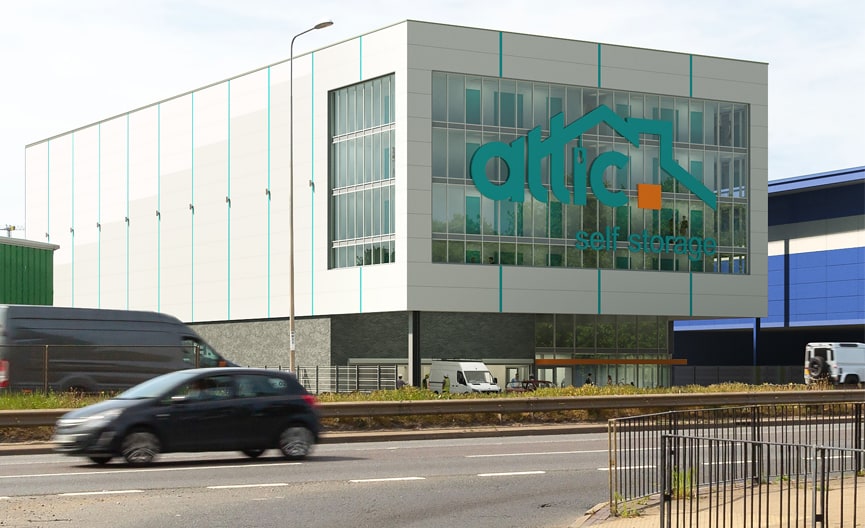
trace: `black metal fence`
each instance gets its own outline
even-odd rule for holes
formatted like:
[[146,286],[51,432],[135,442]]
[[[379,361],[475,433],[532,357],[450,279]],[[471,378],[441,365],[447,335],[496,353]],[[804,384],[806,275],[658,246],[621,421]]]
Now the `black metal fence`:
[[781,385],[791,383],[800,384],[804,383],[804,373],[803,366],[796,365],[724,366],[708,366],[674,365],[671,369],[671,386],[699,385],[704,386],[735,382],[753,385],[767,384],[777,384]]
[[696,436],[663,434],[661,443],[662,461],[659,468],[662,487],[660,509],[661,527],[828,527],[850,528],[861,527],[865,517],[865,474],[862,464],[864,450],[846,448],[739,439],[724,439]]
[[[729,440],[825,446],[847,449],[862,450],[865,436],[864,403],[787,404],[734,407],[668,412],[609,420],[610,508],[616,514],[624,503],[659,494],[664,487],[659,468],[663,463],[662,439],[664,435],[678,435],[696,437],[709,437],[721,440]],[[858,469],[865,467],[865,455],[859,452]]]

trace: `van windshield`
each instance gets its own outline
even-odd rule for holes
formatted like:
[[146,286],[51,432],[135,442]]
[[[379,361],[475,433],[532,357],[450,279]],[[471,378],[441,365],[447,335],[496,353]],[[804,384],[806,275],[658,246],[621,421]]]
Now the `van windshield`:
[[186,370],[181,370],[156,377],[144,382],[129,389],[116,396],[115,399],[129,400],[132,399],[146,399],[162,397],[168,392],[187,379],[196,375],[196,373]]
[[465,376],[468,383],[473,384],[481,384],[483,383],[492,384],[493,382],[491,373],[488,371],[465,371]]

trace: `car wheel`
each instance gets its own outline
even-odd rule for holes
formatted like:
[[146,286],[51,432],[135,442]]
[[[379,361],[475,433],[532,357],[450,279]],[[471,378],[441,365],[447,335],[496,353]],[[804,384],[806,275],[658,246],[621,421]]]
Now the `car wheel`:
[[134,466],[143,466],[152,463],[160,451],[160,443],[157,437],[152,433],[145,431],[136,431],[126,436],[123,441],[122,446],[122,453],[127,463]]
[[100,465],[104,465],[108,463],[113,457],[110,455],[93,455],[88,457],[91,461],[95,463]]
[[246,455],[248,457],[253,459],[257,458],[263,454],[264,450],[265,449],[247,449],[242,451],[242,453]]
[[279,443],[279,449],[287,459],[294,460],[301,459],[307,456],[311,451],[313,443],[313,435],[311,431],[304,427],[300,426],[292,426],[284,430],[280,436]]

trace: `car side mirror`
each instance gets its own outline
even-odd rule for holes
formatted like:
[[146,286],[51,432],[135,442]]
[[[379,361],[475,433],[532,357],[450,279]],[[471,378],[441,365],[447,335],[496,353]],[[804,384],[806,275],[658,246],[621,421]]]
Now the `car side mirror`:
[[496,385],[498,384],[498,381],[496,377],[494,377],[493,380],[493,384],[497,384]]

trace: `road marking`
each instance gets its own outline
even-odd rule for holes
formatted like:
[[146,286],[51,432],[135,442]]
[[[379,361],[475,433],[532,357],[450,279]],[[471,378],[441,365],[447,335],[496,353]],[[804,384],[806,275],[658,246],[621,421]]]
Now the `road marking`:
[[223,489],[254,488],[265,487],[274,487],[287,486],[287,483],[263,483],[261,484],[233,485],[229,485],[207,486],[207,489],[212,489],[216,490]]
[[525,471],[523,472],[515,472],[493,473],[484,473],[476,475],[482,477],[505,476],[513,476],[528,475],[545,474],[547,471]]
[[[645,466],[619,466],[615,468],[616,470],[639,469],[653,469],[658,467],[654,465],[647,465]],[[596,469],[600,471],[610,471],[609,467],[601,467]]]
[[354,483],[363,483],[378,482],[401,481],[425,480],[425,477],[396,477],[392,478],[388,478],[366,479],[361,479],[349,480],[349,482]]
[[102,495],[125,494],[138,493],[143,493],[143,490],[120,490],[110,491],[105,490],[101,491],[85,492],[80,492],[66,493],[58,494],[58,496],[79,496]]
[[146,469],[97,470],[82,472],[54,473],[15,475],[0,475],[0,480],[5,479],[28,478],[55,477],[71,476],[92,475],[119,474],[182,471],[194,471],[220,469],[224,469],[235,470],[245,468],[268,467],[273,467],[295,465],[301,464],[301,462],[287,462],[285,463],[269,463],[216,466],[182,467],[150,468]]
[[465,458],[477,458],[500,457],[528,456],[539,455],[553,455],[570,454],[593,453],[604,453],[608,452],[607,448],[602,450],[591,450],[569,451],[542,452],[528,453],[510,453],[492,454],[470,455],[466,455]]

